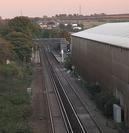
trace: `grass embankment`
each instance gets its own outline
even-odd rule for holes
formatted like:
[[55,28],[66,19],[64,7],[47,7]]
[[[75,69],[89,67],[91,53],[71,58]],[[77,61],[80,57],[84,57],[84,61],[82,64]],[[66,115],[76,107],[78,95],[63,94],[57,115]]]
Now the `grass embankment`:
[[26,91],[26,89],[30,84],[32,77],[32,68],[31,68],[28,66],[22,66],[22,67],[15,64],[10,64],[12,65],[4,65],[0,66],[0,133],[29,133],[31,132],[29,128],[27,123],[27,119],[29,116],[31,111],[30,110],[30,98]]

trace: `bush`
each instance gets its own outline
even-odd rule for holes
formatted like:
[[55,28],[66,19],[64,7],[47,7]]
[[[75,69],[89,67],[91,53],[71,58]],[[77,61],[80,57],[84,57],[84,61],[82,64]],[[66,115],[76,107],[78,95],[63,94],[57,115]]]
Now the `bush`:
[[32,65],[28,64],[24,66],[24,70],[23,71],[25,76],[30,75],[28,76],[32,75],[33,72]]
[[5,121],[2,125],[1,123],[3,122],[1,120],[0,122],[0,133],[32,133],[32,131],[28,128],[29,127],[24,125],[26,124],[17,122],[10,121],[6,123]]
[[117,104],[119,105],[120,103],[118,99],[117,99],[109,93],[103,89],[102,88],[101,89],[99,85],[95,84],[89,84],[83,81],[82,80],[83,87],[87,88],[91,95],[91,97],[95,102],[97,106],[104,114],[106,116],[110,118],[113,117],[113,104]]
[[24,77],[32,75],[32,67],[29,65],[21,66],[13,62],[14,63],[2,65],[0,67],[0,74],[2,78],[2,76],[6,78],[12,78],[10,77],[18,79],[23,79]]
[[10,77],[17,78],[21,78],[19,79],[23,78],[22,67],[21,67],[14,63],[10,63],[12,64],[8,64],[2,65],[0,67],[0,73],[3,77],[10,78]]
[[95,97],[95,101],[99,109],[100,109],[104,111],[104,106],[107,101],[109,97],[108,95],[102,92],[100,93],[98,93]]
[[[28,126],[27,125],[27,120],[29,116],[30,116],[32,112],[31,113],[31,108],[29,105],[30,101],[29,97],[30,98],[27,94],[26,89],[26,87],[28,83],[27,79],[25,80],[14,80],[6,79],[7,78],[0,80],[0,94],[1,92],[0,99],[0,133],[31,133]],[[1,82],[4,84],[1,86]],[[1,88],[2,87],[2,91]]]
[[6,65],[8,64],[2,65],[0,67],[0,108],[0,133],[31,133],[27,124],[27,120],[28,118],[31,114],[31,110],[29,105],[30,101],[30,98],[26,91],[26,89],[30,84],[31,77],[32,73],[32,68],[28,65],[21,66],[15,63],[13,63]]
[[72,70],[72,66],[71,55],[68,55],[65,59],[64,65],[66,69],[67,68],[68,70]]
[[101,92],[101,89],[99,85],[90,84],[88,85],[87,86],[87,87],[89,91],[92,95],[92,96],[96,96],[97,94]]
[[75,68],[73,71],[73,73],[76,78],[80,77],[80,73],[78,69],[79,68]]
[[108,117],[112,117],[113,119],[113,104],[118,104],[119,105],[120,104],[118,99],[114,98],[116,97],[111,96],[110,99],[108,99],[104,106],[104,114]]
[[11,95],[8,99],[13,105],[18,105],[28,103],[29,98],[28,100],[27,96],[28,98],[27,94],[13,94],[15,95]]
[[113,104],[119,104],[119,100],[118,100],[113,96],[108,93],[103,91],[104,92],[98,93],[95,97],[95,101],[97,105],[97,107],[103,111],[104,115],[106,115],[108,117],[113,117]]

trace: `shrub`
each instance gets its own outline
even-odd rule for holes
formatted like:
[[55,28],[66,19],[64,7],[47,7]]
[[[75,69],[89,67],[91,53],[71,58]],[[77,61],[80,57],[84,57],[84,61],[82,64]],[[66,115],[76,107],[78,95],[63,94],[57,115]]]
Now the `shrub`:
[[108,95],[102,92],[100,93],[98,93],[95,97],[95,101],[99,109],[103,110],[104,112],[104,106],[108,99],[109,98]]
[[94,84],[89,84],[85,82],[83,83],[85,83],[84,87],[87,88],[91,95],[91,99],[92,97],[95,102],[97,106],[104,114],[106,116],[110,118],[113,117],[113,104],[118,104],[118,105],[120,104],[118,99],[117,99],[105,90],[99,87],[101,86]]
[[14,63],[10,63],[12,64],[8,64],[2,65],[0,67],[0,73],[3,77],[10,78],[10,77],[17,78],[21,78],[19,79],[23,78],[22,68],[16,64]]
[[96,96],[97,94],[101,92],[101,89],[99,85],[92,84],[88,84],[90,85],[87,85],[87,87],[89,91],[92,95],[92,96]]
[[104,114],[108,117],[113,117],[113,104],[118,104],[119,105],[120,104],[118,99],[114,98],[116,97],[111,96],[110,99],[108,99],[104,106]]
[[0,133],[31,133],[28,126],[27,125],[27,120],[28,118],[31,114],[31,110],[29,105],[30,101],[30,97],[28,95],[26,91],[26,89],[30,84],[31,76],[29,75],[32,75],[32,69],[30,65],[31,64],[25,65],[21,65],[21,66],[13,62],[10,64],[8,64],[0,65]]
[[28,75],[32,75],[33,72],[32,65],[28,64],[24,66],[24,70],[23,71],[25,76]]
[[68,55],[65,59],[64,65],[68,70],[72,70],[72,66],[71,55]]
[[108,93],[103,91],[104,92],[98,93],[95,97],[95,101],[97,105],[97,107],[103,111],[104,115],[106,115],[108,117],[112,117],[113,115],[113,104],[119,104],[119,100],[118,100],[113,96]]
[[8,98],[11,103],[15,105],[18,105],[28,103],[28,99],[29,101],[27,94],[16,94],[12,95]]
[[2,78],[2,76],[6,78],[12,78],[10,77],[18,79],[23,79],[24,77],[32,75],[32,67],[29,65],[21,66],[13,62],[14,63],[2,65],[0,67],[0,74]]

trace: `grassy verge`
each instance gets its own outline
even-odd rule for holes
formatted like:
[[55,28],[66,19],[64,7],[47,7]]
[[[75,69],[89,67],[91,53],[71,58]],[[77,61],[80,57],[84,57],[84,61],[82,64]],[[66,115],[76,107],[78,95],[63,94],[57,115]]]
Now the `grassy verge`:
[[[1,76],[0,77],[0,133],[29,133],[31,132],[29,128],[27,123],[27,119],[30,115],[30,98],[26,91],[26,89],[30,84],[32,76],[29,69],[27,67],[23,69],[23,66],[22,69],[18,66],[15,65],[15,67],[13,66],[9,66],[5,65],[4,68],[2,65],[0,72]],[[15,76],[14,74],[15,72]],[[20,77],[19,75],[20,73]]]

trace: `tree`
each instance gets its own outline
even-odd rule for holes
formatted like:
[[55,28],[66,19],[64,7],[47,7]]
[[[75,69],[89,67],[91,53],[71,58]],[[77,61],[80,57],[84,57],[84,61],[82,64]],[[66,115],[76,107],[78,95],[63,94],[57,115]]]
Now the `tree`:
[[12,57],[12,47],[10,43],[4,39],[2,38],[0,38],[0,64],[5,64],[7,59],[11,59]]
[[31,40],[26,34],[19,32],[14,32],[16,31],[9,33],[6,37],[11,43],[13,45],[13,49],[16,54],[16,59],[18,59],[23,62],[25,63],[30,62],[31,56],[32,41]]
[[11,31],[21,32],[31,37],[35,36],[36,35],[39,30],[40,32],[40,28],[37,24],[33,23],[32,22],[28,17],[21,16],[19,17],[15,17],[15,18],[10,20],[8,24],[9,27]]
[[44,30],[42,30],[41,35],[41,37],[45,38],[49,38],[50,36],[50,31],[46,29]]
[[10,20],[8,20],[8,21],[4,27],[2,28],[0,28],[0,32],[2,36],[6,39],[12,44],[15,58],[15,60],[17,60],[24,63],[29,63],[31,58],[31,54],[32,50],[31,52],[32,44],[32,38],[33,38],[39,35],[40,33],[40,28],[37,23],[32,23],[31,19],[27,18],[29,17],[19,16],[21,17],[16,17]]
[[69,43],[71,40],[70,33],[66,31],[60,31],[59,36],[61,38],[65,38]]
[[59,38],[60,37],[59,33],[61,32],[57,29],[54,29],[50,30],[50,35],[48,35],[52,38]]
[[65,25],[61,23],[60,22],[59,27],[60,29],[64,30],[65,29]]
[[67,31],[72,31],[73,29],[72,30],[72,25],[70,24],[69,23],[66,27]]
[[1,23],[0,24],[0,33],[3,37],[10,32],[10,30],[8,24],[8,20],[2,20],[5,22]]
[[32,30],[31,31],[33,39],[35,37],[40,37],[41,35],[41,29],[39,25],[35,23],[33,23]]
[[70,34],[69,32],[62,30],[57,29],[53,29],[51,30],[43,30],[42,33],[41,37],[46,38],[64,38],[68,41],[70,42],[71,41]]

